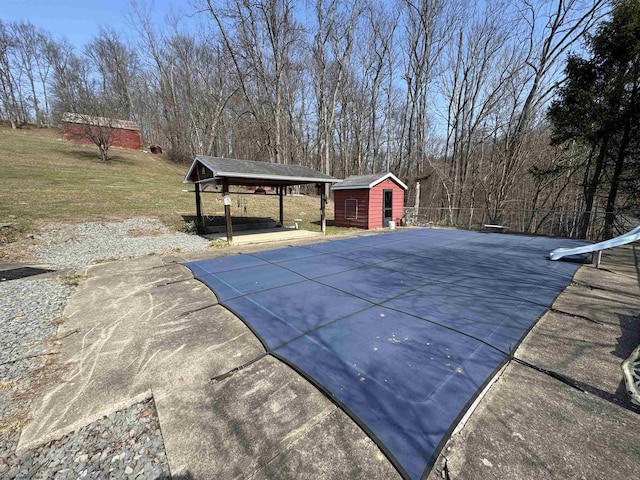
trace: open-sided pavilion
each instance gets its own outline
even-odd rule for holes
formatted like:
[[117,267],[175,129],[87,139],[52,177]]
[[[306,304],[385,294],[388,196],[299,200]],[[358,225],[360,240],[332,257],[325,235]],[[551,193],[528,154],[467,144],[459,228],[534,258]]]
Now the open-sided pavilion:
[[[250,186],[273,187],[279,197],[279,221],[282,226],[284,221],[283,197],[287,187],[309,184],[315,184],[320,191],[321,229],[324,234],[326,230],[326,217],[325,213],[326,197],[325,185],[335,183],[340,181],[333,177],[303,166],[226,158],[198,155],[194,160],[183,182],[194,185],[198,232],[203,229],[203,221],[201,203],[201,192],[207,186],[221,186],[224,199],[227,240],[232,243],[233,238],[229,192],[229,186]],[[238,191],[233,194],[243,194]]]

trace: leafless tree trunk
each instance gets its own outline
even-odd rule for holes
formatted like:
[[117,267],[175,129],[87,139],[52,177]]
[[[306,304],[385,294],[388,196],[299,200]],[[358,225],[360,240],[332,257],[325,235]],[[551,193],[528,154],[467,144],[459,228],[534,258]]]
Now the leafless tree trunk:
[[13,129],[17,128],[26,122],[23,99],[21,97],[20,86],[19,82],[20,66],[16,67],[15,60],[16,48],[16,40],[4,23],[0,19],[0,99],[2,103],[2,112],[4,117],[9,120]]
[[524,101],[514,111],[510,129],[506,138],[502,164],[495,181],[490,202],[491,209],[496,212],[502,210],[525,164],[527,136],[534,127],[539,111],[549,100],[559,80],[558,68],[565,54],[592,29],[606,13],[608,6],[606,0],[544,0],[535,3],[530,0],[522,0],[518,24],[525,28],[517,29],[527,33],[520,40],[521,44],[526,47],[526,56],[523,62],[524,67],[522,83]]
[[38,53],[38,43],[39,39],[35,27],[30,23],[21,22],[10,24],[11,34],[14,39],[14,45],[16,53],[16,58],[19,63],[19,67],[22,74],[26,76],[30,93],[30,102],[33,106],[34,114],[34,120],[39,122],[41,115],[39,101],[39,94],[36,88],[35,69],[35,64]]
[[[493,164],[495,146],[487,147],[486,142],[495,142],[504,130],[504,126],[513,107],[509,107],[510,87],[517,77],[520,63],[518,47],[510,36],[511,27],[501,5],[496,3],[487,3],[482,11],[467,6],[463,16],[474,19],[458,25],[456,34],[446,51],[440,88],[443,96],[446,100],[447,136],[444,147],[444,159],[449,164],[448,173],[451,195],[446,198],[454,202],[448,207],[453,210],[462,208],[466,193],[471,193],[470,198],[475,199],[475,186],[481,163]],[[517,101],[516,95],[511,95],[511,102]],[[471,180],[471,192],[466,191]]]
[[352,53],[354,29],[361,8],[359,1],[349,2],[338,0],[317,0],[315,4],[315,33],[310,48],[312,57],[313,79],[313,85],[316,102],[318,156],[320,160],[320,167],[322,171],[328,174],[332,173],[331,155],[333,143],[333,132],[336,116],[336,107],[343,89],[346,75]]
[[218,32],[226,49],[231,56],[237,77],[249,109],[263,132],[270,161],[283,164],[287,159],[284,150],[283,140],[287,118],[286,114],[287,108],[284,104],[287,88],[286,83],[295,62],[294,52],[301,39],[301,28],[294,17],[293,4],[290,0],[260,0],[253,2],[246,0],[230,0],[223,2],[206,0],[207,8],[218,28]]
[[124,119],[134,119],[133,110],[132,87],[133,80],[137,74],[138,60],[134,51],[128,47],[116,32],[111,29],[102,28],[94,39],[86,45],[84,51],[94,70],[100,75],[100,88],[103,94],[111,98],[115,106],[118,117]]
[[400,44],[403,51],[405,69],[402,79],[405,83],[406,95],[400,137],[400,147],[393,170],[402,176],[419,175],[419,165],[425,161],[426,140],[428,124],[427,114],[434,74],[443,51],[449,40],[455,16],[455,5],[443,0],[400,0],[398,4],[402,14],[401,21],[403,28]]

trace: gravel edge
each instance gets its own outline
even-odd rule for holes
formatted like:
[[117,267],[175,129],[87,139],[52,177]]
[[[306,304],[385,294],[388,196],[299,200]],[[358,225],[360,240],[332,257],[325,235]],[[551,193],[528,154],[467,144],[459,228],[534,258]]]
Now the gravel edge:
[[[157,413],[153,399],[134,404],[64,436],[16,455],[16,450],[22,427],[28,422],[30,405],[37,393],[59,379],[64,367],[56,361],[53,341],[66,303],[75,289],[54,279],[23,278],[0,283],[0,477],[9,479],[46,478],[133,478],[141,480],[171,478]],[[197,236],[170,232],[158,220],[137,218],[113,223],[89,222],[73,225],[56,225],[45,228],[37,237],[36,255],[39,260],[58,267],[77,268],[102,260],[133,257],[171,251],[204,251],[210,242]]]
[[46,226],[35,238],[38,244],[35,248],[35,256],[41,262],[59,267],[78,268],[100,261],[136,257],[156,253],[179,252],[194,252],[206,250],[210,242],[202,237],[181,233],[172,233],[159,220],[147,218],[135,218],[117,222],[87,222],[73,225],[63,224]]

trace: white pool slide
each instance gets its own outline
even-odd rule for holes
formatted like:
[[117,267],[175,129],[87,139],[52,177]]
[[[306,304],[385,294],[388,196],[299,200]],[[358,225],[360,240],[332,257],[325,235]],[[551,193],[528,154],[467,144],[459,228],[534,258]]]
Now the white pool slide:
[[629,232],[620,236],[601,242],[574,248],[558,248],[552,251],[549,256],[551,260],[558,260],[566,256],[575,255],[586,253],[597,252],[607,249],[623,245],[640,240],[640,225]]

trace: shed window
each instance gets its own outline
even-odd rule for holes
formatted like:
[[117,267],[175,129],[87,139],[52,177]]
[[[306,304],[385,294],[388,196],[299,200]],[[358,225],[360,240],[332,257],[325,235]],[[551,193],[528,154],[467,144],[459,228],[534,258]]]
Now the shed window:
[[345,202],[345,219],[357,219],[357,199],[346,199]]

